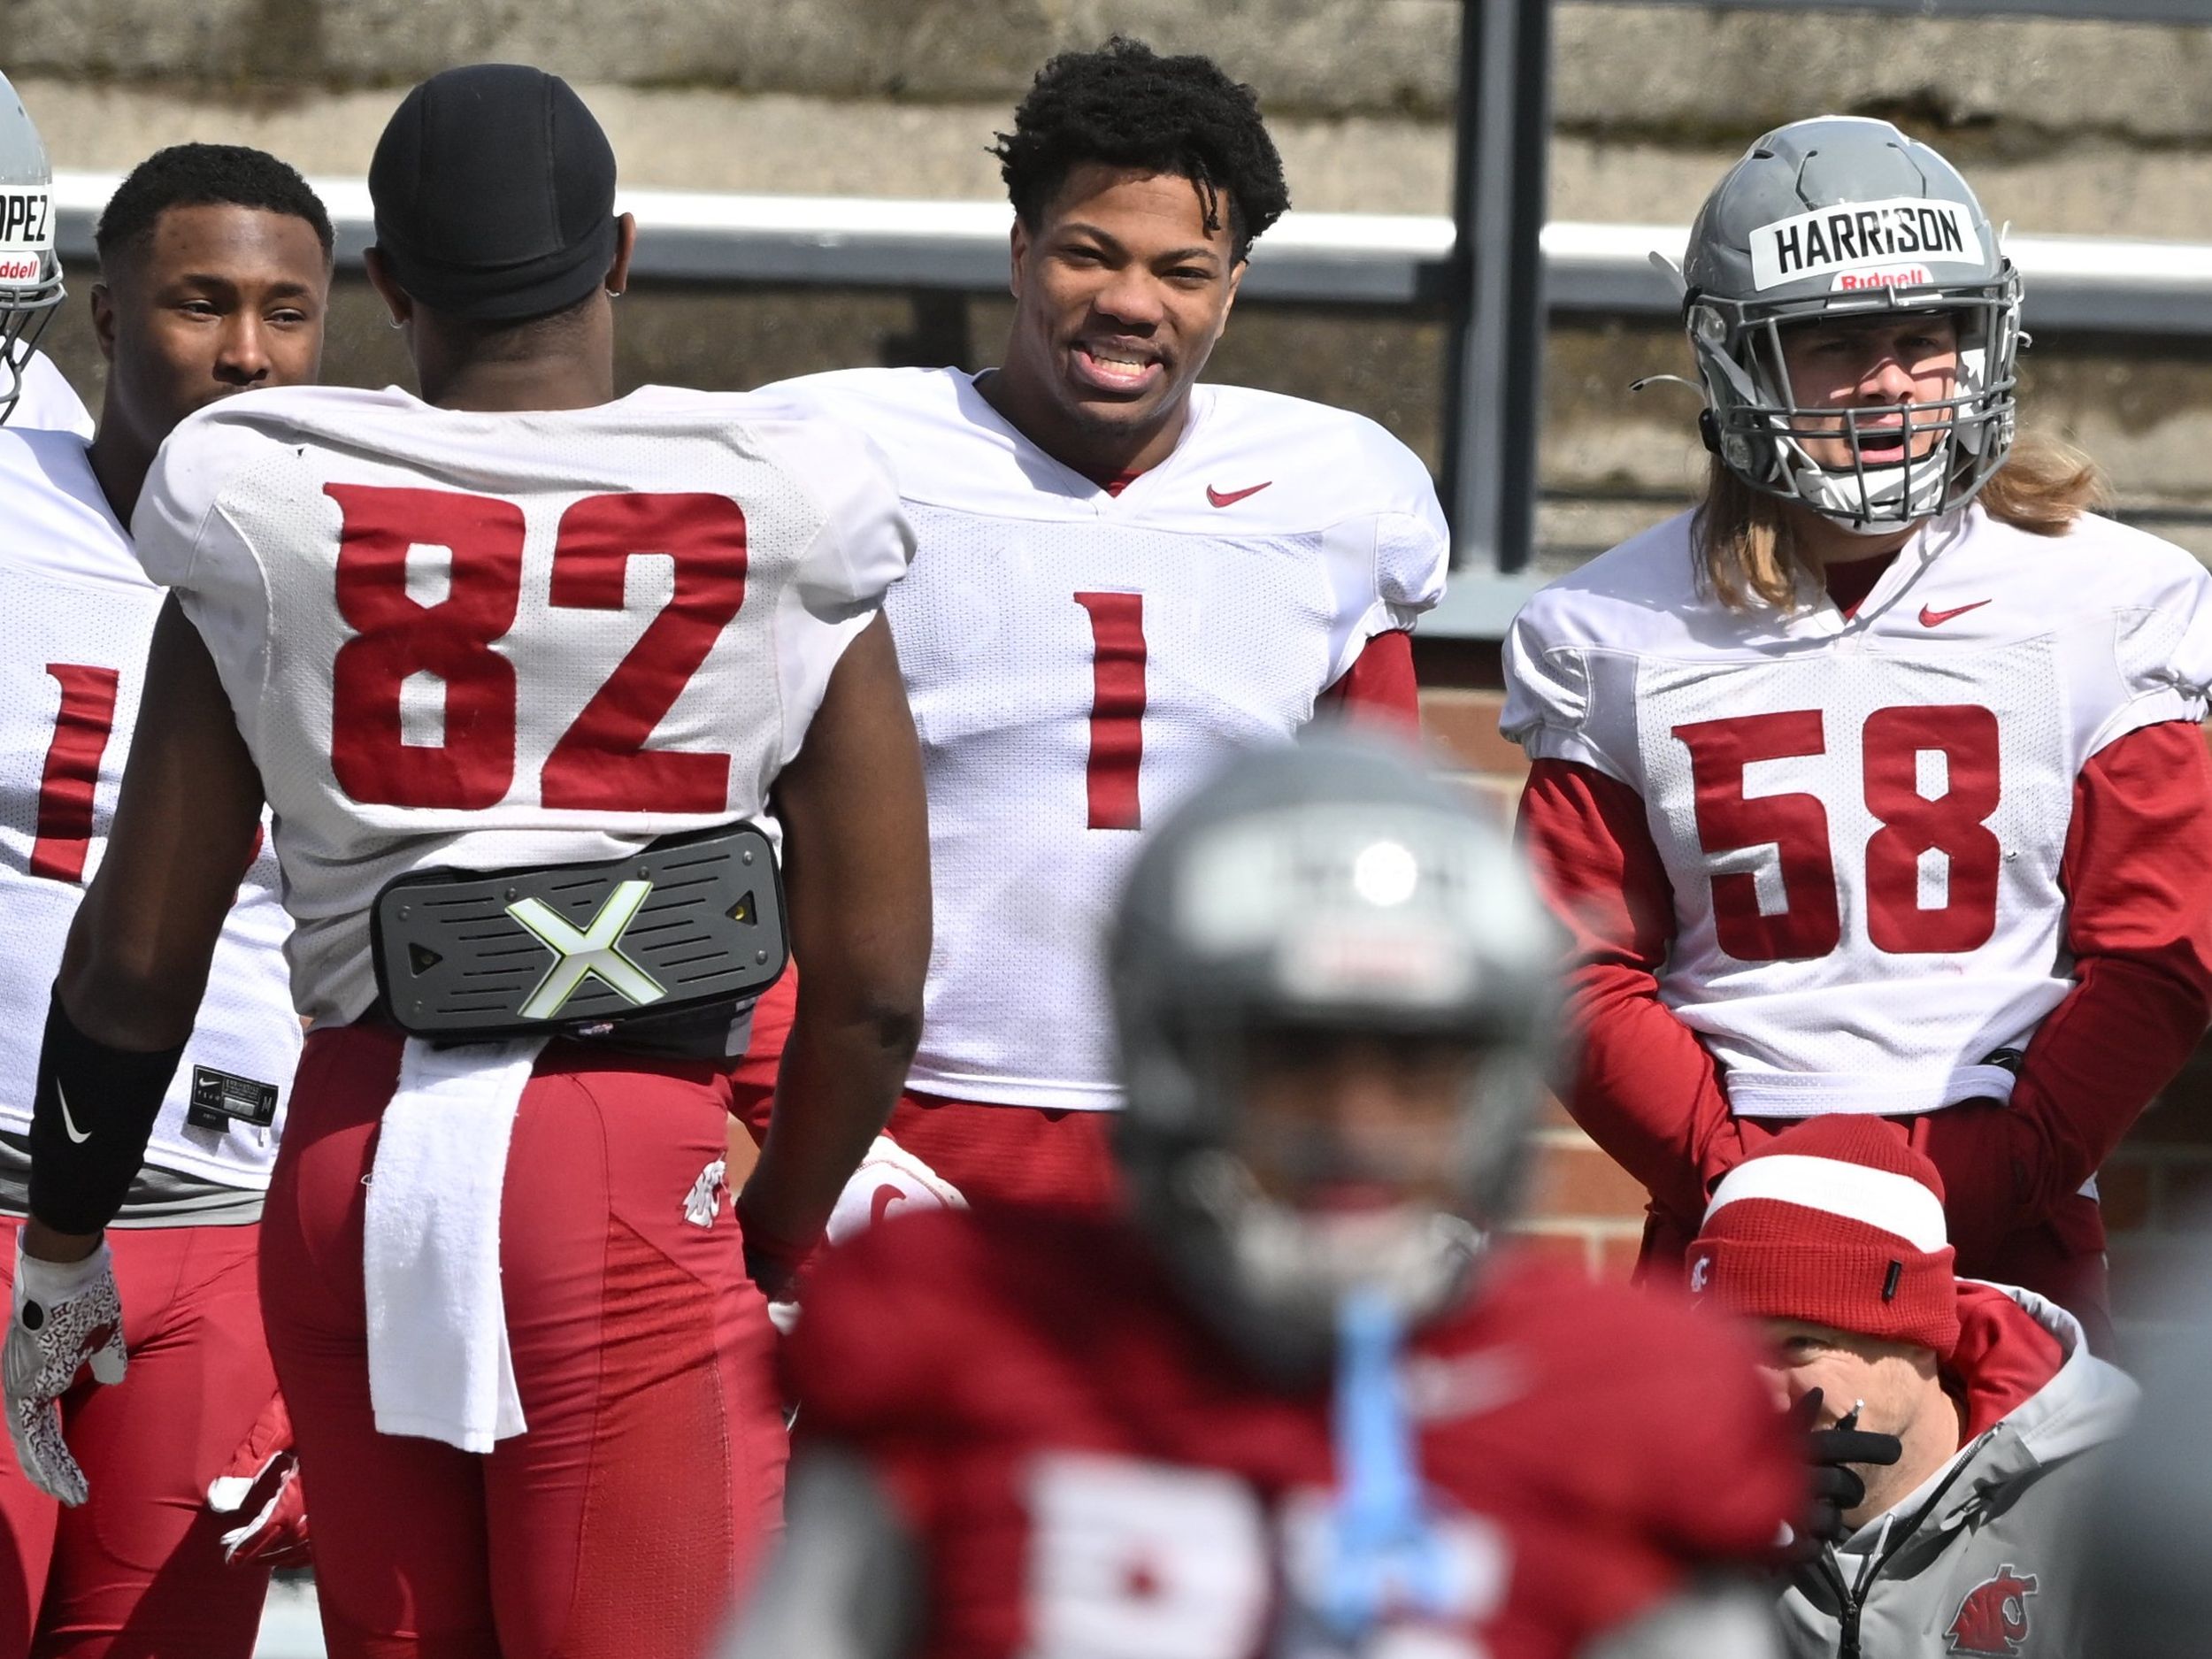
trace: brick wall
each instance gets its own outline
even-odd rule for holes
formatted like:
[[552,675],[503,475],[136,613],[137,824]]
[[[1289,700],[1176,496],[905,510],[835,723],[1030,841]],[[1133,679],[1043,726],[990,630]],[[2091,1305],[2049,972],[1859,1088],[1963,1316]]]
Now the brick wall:
[[[2116,1309],[2124,1325],[2134,1324],[2162,1277],[2174,1270],[2181,1248],[2212,1233],[2212,1043],[2206,1044],[2142,1120],[2100,1177],[2111,1248]],[[1554,1105],[1539,1128],[1540,1158],[1532,1186],[1527,1228],[1538,1247],[1578,1261],[1595,1273],[1624,1275],[1633,1261],[1642,1211],[1642,1193]],[[1502,695],[1494,689],[1494,658],[1448,641],[1421,642],[1425,733],[1479,803],[1508,822],[1526,769],[1519,749],[1501,737],[1495,726]]]

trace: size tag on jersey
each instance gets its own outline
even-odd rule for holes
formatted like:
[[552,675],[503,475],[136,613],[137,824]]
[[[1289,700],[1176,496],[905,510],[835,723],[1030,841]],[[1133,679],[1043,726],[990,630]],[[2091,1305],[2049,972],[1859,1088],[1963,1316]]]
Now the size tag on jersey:
[[266,1128],[273,1123],[279,1094],[278,1087],[204,1066],[195,1066],[187,1114],[188,1125],[222,1131],[234,1121]]

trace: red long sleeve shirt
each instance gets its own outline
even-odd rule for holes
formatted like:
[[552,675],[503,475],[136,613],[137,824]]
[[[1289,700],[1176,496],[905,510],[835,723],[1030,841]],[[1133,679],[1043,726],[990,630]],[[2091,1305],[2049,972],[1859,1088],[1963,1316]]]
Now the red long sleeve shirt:
[[1419,726],[1418,693],[1409,633],[1394,630],[1372,637],[1344,673],[1320,695],[1319,707],[1338,710],[1349,718],[1371,722],[1412,733]]

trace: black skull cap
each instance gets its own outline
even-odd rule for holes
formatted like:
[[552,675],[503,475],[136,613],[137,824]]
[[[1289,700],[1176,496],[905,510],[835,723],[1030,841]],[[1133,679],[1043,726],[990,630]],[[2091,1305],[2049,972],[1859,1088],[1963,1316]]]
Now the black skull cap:
[[378,142],[368,175],[378,247],[400,285],[419,303],[438,311],[480,321],[518,320],[561,311],[583,298],[603,281],[613,261],[618,234],[614,210],[617,163],[605,133],[579,96],[561,78],[525,65],[482,64],[446,70],[417,85],[400,104]]

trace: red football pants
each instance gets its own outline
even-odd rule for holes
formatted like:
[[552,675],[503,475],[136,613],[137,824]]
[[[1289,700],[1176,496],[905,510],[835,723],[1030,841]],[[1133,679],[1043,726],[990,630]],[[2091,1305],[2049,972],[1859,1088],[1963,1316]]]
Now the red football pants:
[[[896,1102],[887,1133],[958,1189],[972,1206],[1042,1205],[1059,1207],[1103,1207],[1118,1202],[1121,1180],[1110,1146],[1114,1114],[972,1102],[909,1091]],[[798,975],[795,966],[756,1005],[750,1047],[731,1072],[732,1110],[757,1140],[764,1136],[778,1071],[795,1006]]]
[[[160,1659],[244,1659],[254,1646],[270,1576],[265,1568],[225,1564],[219,1535],[234,1523],[205,1509],[205,1490],[245,1439],[276,1388],[260,1317],[255,1268],[257,1227],[249,1225],[111,1230],[107,1235],[124,1310],[128,1371],[120,1385],[99,1387],[86,1372],[62,1402],[66,1439],[89,1484],[88,1502],[69,1510],[30,1486],[11,1452],[0,1451],[0,1659],[160,1655]],[[12,1279],[18,1221],[0,1222],[0,1279]]]
[[772,1376],[765,1304],[743,1271],[738,1229],[726,1196],[710,1229],[686,1221],[683,1202],[706,1164],[721,1156],[729,1089],[717,1068],[555,1042],[541,1056],[517,1112],[502,1194],[501,1256],[504,1310],[527,1430],[482,1455],[375,1430],[368,1385],[363,1268],[365,1202],[380,1115],[396,1086],[403,1039],[389,1027],[357,1025],[309,1035],[265,1215],[262,1286],[271,1344],[296,1427],[311,1515],[319,1597],[331,1659],[503,1655],[504,1659],[695,1659],[722,1624],[780,1509],[786,1443]]

